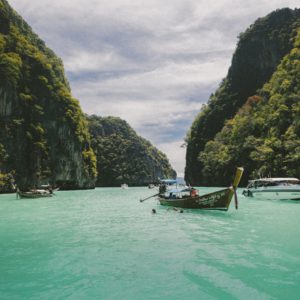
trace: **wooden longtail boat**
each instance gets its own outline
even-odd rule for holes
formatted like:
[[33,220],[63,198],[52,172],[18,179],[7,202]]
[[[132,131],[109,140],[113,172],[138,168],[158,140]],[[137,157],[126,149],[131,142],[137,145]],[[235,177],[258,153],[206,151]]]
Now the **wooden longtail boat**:
[[33,191],[25,192],[18,191],[17,193],[17,197],[24,198],[37,198],[52,197],[53,195],[48,192],[42,193]]
[[55,194],[53,193],[58,190],[58,188],[54,189],[48,186],[47,188],[37,189],[33,189],[29,191],[23,192],[25,191],[19,191],[21,190],[17,189],[17,198],[42,198],[51,197]]
[[183,208],[199,209],[214,210],[220,210],[227,211],[233,196],[235,196],[235,206],[237,210],[238,205],[237,200],[236,191],[244,170],[243,168],[237,168],[236,174],[232,186],[218,191],[202,195],[198,195],[197,190],[193,188],[175,189],[170,189],[165,192],[158,195],[158,199],[161,205]]

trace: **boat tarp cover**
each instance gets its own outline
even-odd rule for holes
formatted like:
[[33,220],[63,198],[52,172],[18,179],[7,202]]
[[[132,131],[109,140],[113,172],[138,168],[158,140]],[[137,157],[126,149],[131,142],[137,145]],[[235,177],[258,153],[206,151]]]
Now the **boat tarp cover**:
[[165,179],[161,180],[162,183],[169,184],[173,184],[177,183],[177,180],[175,179]]
[[183,189],[176,189],[168,190],[167,193],[174,193],[172,194],[184,192],[188,192],[191,190],[189,188],[185,188]]

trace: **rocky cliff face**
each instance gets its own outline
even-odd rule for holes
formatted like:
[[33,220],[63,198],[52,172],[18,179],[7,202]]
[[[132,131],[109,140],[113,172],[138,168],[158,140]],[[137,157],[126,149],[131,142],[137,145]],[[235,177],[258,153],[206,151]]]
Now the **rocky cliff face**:
[[68,83],[65,77],[62,62],[38,37],[25,22],[8,4],[5,0],[0,0],[0,152],[0,174],[12,174],[20,188],[28,188],[44,183],[50,183],[58,185],[62,188],[89,188],[94,186],[96,174],[96,160],[90,145],[90,139],[85,119],[77,100],[72,97]]
[[230,120],[228,120],[222,130],[216,136],[214,140],[208,142],[199,157],[203,166],[203,172],[206,174],[210,184],[217,182],[221,184],[226,182],[226,178],[230,178],[233,166],[240,165],[245,166],[246,174],[244,178],[244,184],[246,183],[247,177],[254,178],[271,176],[276,177],[300,177],[300,27],[299,32],[294,41],[294,46],[290,53],[285,56],[268,82],[262,88],[257,95],[251,96],[234,117]]
[[[217,133],[223,128],[225,121],[233,117],[251,95],[255,95],[257,90],[261,88],[270,78],[279,64],[282,58],[290,52],[293,47],[293,42],[297,32],[296,30],[299,26],[300,10],[282,9],[274,12],[263,18],[259,19],[247,29],[245,33],[241,34],[237,48],[233,56],[232,63],[227,75],[216,92],[209,100],[207,106],[204,107],[195,120],[187,137],[187,145],[185,178],[188,183],[195,185],[211,184],[214,181],[212,172],[204,169],[202,152],[203,152],[208,142],[214,139]],[[220,182],[225,183],[221,179]],[[219,184],[215,182],[212,184]]]
[[97,163],[98,175],[96,183],[97,186],[119,186],[123,183],[127,183],[131,186],[143,186],[155,181],[159,178],[176,178],[176,173],[172,168],[166,156],[156,148],[152,146],[150,142],[138,136],[136,133],[125,121],[115,117],[109,117],[103,118],[95,116],[89,116],[88,120],[90,131],[92,138],[92,145],[97,158]]

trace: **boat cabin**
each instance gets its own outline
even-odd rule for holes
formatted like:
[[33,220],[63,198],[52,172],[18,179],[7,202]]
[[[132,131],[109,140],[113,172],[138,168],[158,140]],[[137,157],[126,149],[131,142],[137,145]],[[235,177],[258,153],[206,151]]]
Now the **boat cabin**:
[[162,179],[164,180],[160,180],[160,184],[164,184],[168,186],[172,185],[176,185],[177,184],[177,180],[175,179]]

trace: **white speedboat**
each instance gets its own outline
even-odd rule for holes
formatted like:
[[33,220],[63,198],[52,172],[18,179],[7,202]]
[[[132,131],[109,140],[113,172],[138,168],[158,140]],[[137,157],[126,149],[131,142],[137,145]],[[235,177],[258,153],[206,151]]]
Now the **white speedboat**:
[[245,190],[243,191],[243,195],[247,197],[252,197],[264,199],[285,200],[300,200],[300,180],[296,178],[264,178],[260,179],[250,180],[249,183]]
[[123,184],[121,184],[121,188],[124,189],[128,189],[128,185],[125,183]]

